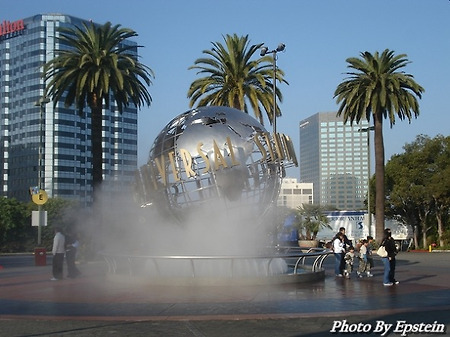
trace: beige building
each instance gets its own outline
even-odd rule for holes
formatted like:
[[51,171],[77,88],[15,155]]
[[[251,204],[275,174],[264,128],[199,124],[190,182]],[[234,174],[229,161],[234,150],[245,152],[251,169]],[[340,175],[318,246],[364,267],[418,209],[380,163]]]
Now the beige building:
[[295,209],[303,204],[313,204],[313,183],[302,183],[298,182],[296,178],[283,178],[280,193],[278,199],[278,206],[285,206],[289,208]]

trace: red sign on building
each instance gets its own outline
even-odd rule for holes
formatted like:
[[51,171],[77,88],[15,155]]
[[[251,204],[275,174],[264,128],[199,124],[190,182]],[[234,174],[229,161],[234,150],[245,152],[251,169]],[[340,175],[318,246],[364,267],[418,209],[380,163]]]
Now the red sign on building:
[[24,20],[23,19],[12,22],[4,20],[0,25],[0,38],[7,37],[11,36],[14,32],[15,33],[25,30]]

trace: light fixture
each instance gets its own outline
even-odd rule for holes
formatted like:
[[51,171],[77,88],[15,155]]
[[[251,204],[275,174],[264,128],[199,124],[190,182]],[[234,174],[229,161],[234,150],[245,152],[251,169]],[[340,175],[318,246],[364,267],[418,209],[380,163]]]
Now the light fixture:
[[261,48],[260,56],[264,56],[266,55],[268,51],[268,47],[265,47],[265,46]]
[[276,122],[276,109],[277,105],[276,102],[276,73],[277,69],[276,64],[276,58],[277,60],[276,54],[285,50],[285,46],[286,47],[284,43],[279,43],[276,49],[269,51],[269,48],[263,45],[260,49],[260,56],[264,56],[269,53],[273,53],[273,118],[272,122],[273,126],[273,132],[275,138],[276,136],[277,129]]
[[285,49],[285,45],[284,43],[280,43],[277,48],[276,51],[279,52],[284,51]]

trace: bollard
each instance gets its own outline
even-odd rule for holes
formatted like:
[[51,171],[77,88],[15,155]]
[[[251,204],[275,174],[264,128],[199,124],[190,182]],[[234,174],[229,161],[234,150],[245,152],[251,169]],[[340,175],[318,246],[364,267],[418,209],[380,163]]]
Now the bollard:
[[46,264],[46,249],[44,248],[35,248],[34,254],[35,256],[35,265],[38,266],[45,266]]

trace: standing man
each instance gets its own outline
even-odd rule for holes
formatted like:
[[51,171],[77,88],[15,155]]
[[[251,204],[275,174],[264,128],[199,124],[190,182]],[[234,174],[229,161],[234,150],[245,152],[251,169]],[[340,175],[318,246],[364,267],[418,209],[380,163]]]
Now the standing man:
[[344,248],[347,250],[351,247],[353,246],[352,241],[348,239],[348,237],[346,235],[346,231],[345,227],[340,227],[339,232],[343,234],[343,238]]
[[59,280],[63,278],[63,268],[65,249],[65,236],[61,233],[61,228],[57,227],[55,229],[55,233],[52,250],[53,258],[52,266],[53,278],[50,280],[54,281]]
[[77,239],[76,235],[72,233],[72,234],[68,233],[70,234],[65,236],[66,251],[66,255],[67,271],[68,272],[67,277],[71,278],[75,278],[81,274],[77,267],[76,266],[75,262],[77,253],[77,249],[79,246],[79,242]]
[[[334,237],[332,241],[333,243],[333,249],[335,254],[336,262],[337,264],[337,260],[338,258],[342,259],[340,260],[339,273],[336,266],[336,269],[335,267],[336,275],[337,276],[342,277],[345,267],[345,262],[344,258],[345,254],[350,247],[352,247],[352,243],[348,238],[345,233],[345,227],[340,227],[338,232]],[[339,247],[335,246],[335,243],[339,245]],[[338,241],[335,240],[338,239]]]

